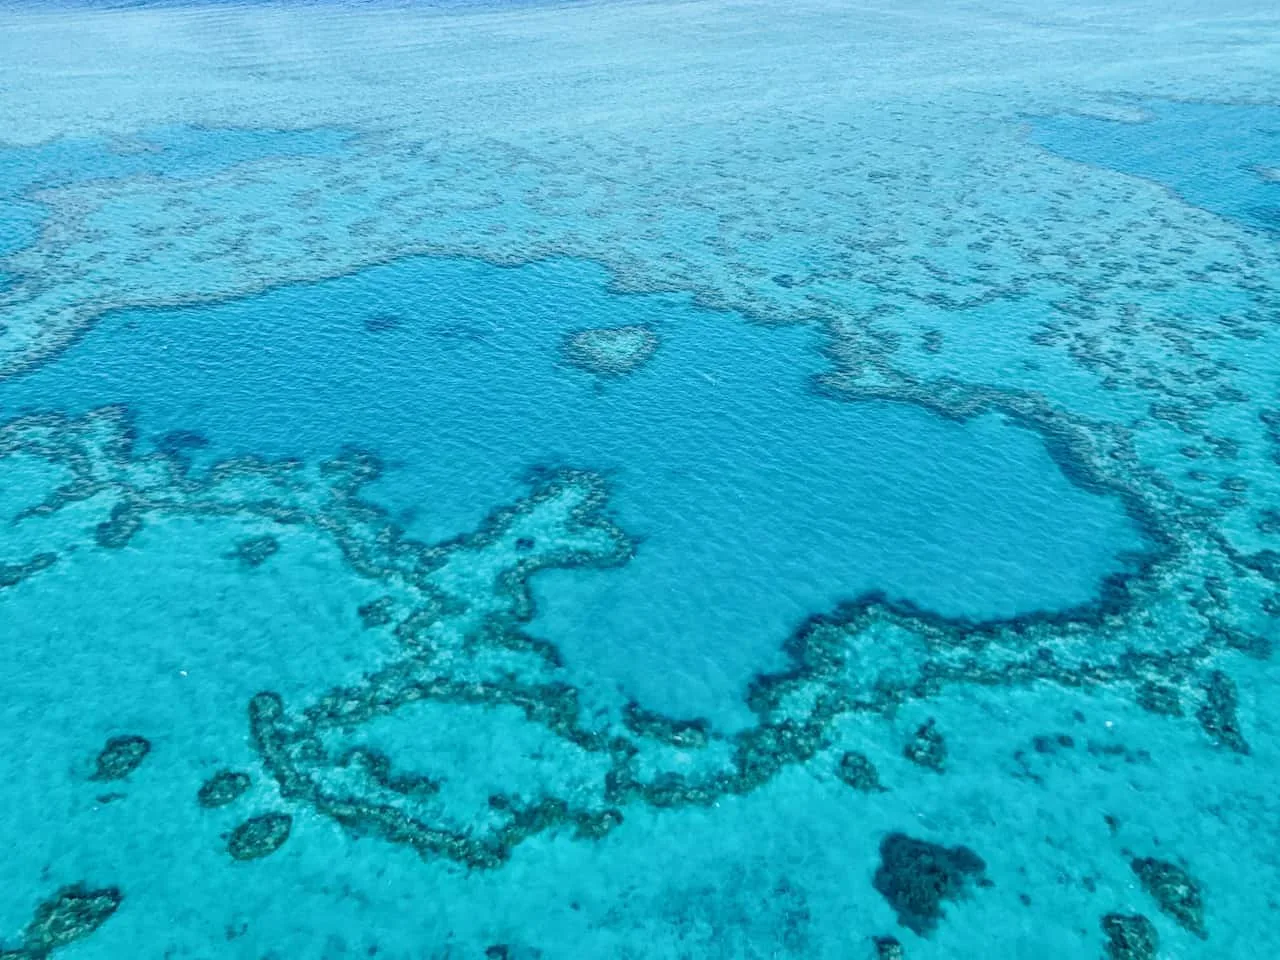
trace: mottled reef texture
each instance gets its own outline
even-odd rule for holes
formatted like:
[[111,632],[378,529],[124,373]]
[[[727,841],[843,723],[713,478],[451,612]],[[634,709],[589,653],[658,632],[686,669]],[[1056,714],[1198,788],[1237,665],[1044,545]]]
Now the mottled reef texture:
[[289,814],[273,812],[253,817],[243,822],[233,830],[228,840],[227,848],[230,855],[237,860],[249,860],[258,859],[273,853],[281,847],[289,837],[292,826],[292,818]]
[[[848,785],[872,795],[883,789],[871,761],[841,741],[841,721],[857,714],[892,715],[907,704],[926,703],[954,685],[1013,687],[1046,684],[1117,692],[1172,723],[1198,723],[1210,742],[1244,755],[1249,748],[1230,668],[1231,658],[1269,653],[1223,616],[1223,596],[1265,603],[1280,588],[1280,553],[1239,550],[1214,532],[1214,513],[1185,499],[1141,462],[1131,436],[1068,416],[1033,396],[939,382],[877,388],[834,374],[815,386],[835,399],[904,399],[958,420],[993,412],[1040,434],[1066,475],[1085,488],[1119,497],[1148,540],[1149,550],[1107,582],[1096,601],[1075,609],[980,622],[949,618],[871,593],[811,617],[782,642],[787,666],[754,679],[746,695],[754,723],[729,734],[700,721],[665,717],[634,704],[584,711],[582,692],[567,680],[557,649],[523,630],[535,612],[528,579],[544,568],[625,565],[635,544],[607,515],[609,484],[595,472],[564,469],[531,470],[528,497],[494,511],[474,533],[437,545],[414,542],[360,493],[381,471],[375,458],[352,451],[320,464],[240,458],[194,473],[179,447],[145,455],[135,452],[127,411],[107,406],[80,417],[32,414],[0,427],[0,458],[28,457],[58,465],[68,478],[11,519],[16,525],[92,501],[99,517],[87,546],[118,551],[149,523],[169,517],[209,516],[244,522],[247,532],[233,556],[249,568],[270,557],[283,532],[302,529],[334,541],[354,576],[376,585],[377,597],[353,612],[368,630],[385,632],[399,651],[355,683],[338,685],[295,703],[268,689],[251,698],[247,711],[249,739],[287,809],[261,814],[236,826],[226,843],[229,857],[251,861],[279,850],[300,810],[327,817],[347,830],[480,869],[498,868],[530,836],[552,830],[587,842],[607,835],[634,805],[711,807],[724,797],[754,791],[788,768],[813,761]],[[554,789],[497,791],[471,817],[444,810],[433,773],[398,772],[393,759],[346,742],[362,724],[425,701],[445,705],[512,708],[600,773],[593,789],[558,797]],[[941,906],[981,876],[981,861],[968,851],[892,834],[873,881],[908,929],[927,934],[943,915]],[[905,758],[944,776],[949,746],[934,721],[924,722],[899,746]],[[85,542],[55,539],[5,568],[3,585],[26,583]],[[136,738],[115,738],[98,762],[101,778],[126,776],[146,754]],[[221,773],[196,798],[207,807],[235,801],[241,780]],[[887,644],[901,653],[891,673],[850,668]],[[1163,907],[1193,917],[1186,897],[1168,899],[1168,882],[1150,888]],[[672,763],[673,747],[694,758],[692,764]]]
[[565,359],[571,364],[588,372],[604,376],[615,376],[629,373],[646,363],[659,347],[660,342],[658,334],[647,326],[634,325],[614,328],[596,328],[578,331],[567,336],[562,347]]
[[1143,915],[1107,914],[1101,920],[1101,925],[1106,941],[1105,948],[1107,960],[1157,960],[1159,946],[1159,937],[1153,924]]
[[202,784],[197,794],[197,801],[200,806],[209,809],[225,806],[239,799],[251,787],[251,779],[249,775],[242,772],[223,770],[218,772]]
[[982,880],[986,863],[971,850],[962,846],[950,848],[894,832],[883,840],[880,847],[880,864],[874,875],[874,886],[893,908],[901,925],[921,936],[928,936],[944,916],[942,902],[959,899],[965,894],[971,882]]
[[1175,920],[1183,927],[1202,939],[1207,937],[1204,921],[1204,907],[1200,885],[1186,869],[1173,863],[1150,857],[1132,859],[1131,866],[1144,890],[1153,897],[1161,910]]
[[90,889],[80,884],[63,888],[38,905],[24,933],[22,946],[11,949],[0,948],[0,960],[43,960],[56,950],[90,935],[117,911],[123,899],[121,892],[113,887]]
[[[1135,573],[1115,578],[1097,604],[1080,610],[981,623],[952,620],[871,594],[806,622],[783,645],[791,667],[756,679],[747,695],[757,725],[727,736],[698,721],[672,720],[630,704],[613,720],[585,720],[577,691],[562,679],[557,651],[520,630],[534,612],[526,580],[541,568],[626,563],[632,543],[604,514],[608,486],[595,474],[562,470],[531,473],[532,495],[493,513],[475,534],[445,544],[423,545],[406,539],[384,515],[359,498],[359,491],[380,469],[373,459],[352,453],[314,468],[244,459],[217,465],[199,478],[189,473],[181,459],[167,454],[135,456],[124,411],[106,408],[81,418],[25,417],[0,429],[0,455],[33,455],[62,464],[74,478],[26,513],[43,517],[95,496],[111,503],[95,537],[107,549],[129,540],[151,515],[214,515],[318,530],[337,541],[355,575],[385,584],[386,596],[361,607],[358,615],[368,628],[391,630],[403,652],[357,685],[336,687],[297,707],[266,690],[249,704],[249,731],[264,765],[287,801],[304,804],[354,830],[479,867],[496,866],[530,834],[562,825],[579,837],[601,836],[622,820],[626,805],[638,802],[659,806],[710,805],[722,796],[756,789],[784,769],[834,749],[839,776],[860,789],[878,789],[878,776],[868,760],[838,749],[832,724],[851,712],[889,712],[910,701],[926,700],[951,684],[1018,685],[1041,682],[1129,690],[1139,704],[1173,713],[1152,689],[1203,690],[1194,714],[1211,737],[1231,749],[1244,749],[1230,679],[1214,665],[1227,642],[1211,631],[1189,648],[1159,649],[1144,638],[1160,631],[1158,608],[1146,603],[1176,581],[1184,531],[1132,491],[1127,493],[1160,549]],[[326,745],[338,734],[411,703],[510,705],[569,745],[606,759],[608,769],[595,800],[582,807],[550,795],[538,800],[499,798],[500,824],[480,830],[413,811],[430,792],[419,781],[390,773],[390,762]],[[898,643],[908,669],[890,677],[854,677],[843,666],[861,644]],[[728,760],[687,773],[639,762],[664,744],[698,751],[724,743]],[[944,769],[946,743],[932,720],[919,726],[903,750],[907,757],[933,770]],[[116,737],[100,758],[101,776],[124,776],[141,761],[144,740]],[[498,577],[481,584],[468,581],[468,567],[482,554],[499,560]],[[363,782],[359,792],[333,793],[324,772],[345,769],[344,783]],[[1236,578],[1256,577],[1256,566],[1238,561]],[[1076,463],[1075,472],[1102,483],[1088,462]],[[1063,446],[1059,456],[1084,456],[1086,448]],[[551,524],[555,537],[524,532]]]
[[854,789],[865,792],[880,792],[886,789],[881,783],[877,769],[866,755],[854,750],[841,755],[836,772],[839,778]]
[[90,778],[99,781],[112,781],[122,779],[134,772],[143,762],[151,750],[151,744],[147,739],[136,735],[111,736],[96,758],[94,771]]

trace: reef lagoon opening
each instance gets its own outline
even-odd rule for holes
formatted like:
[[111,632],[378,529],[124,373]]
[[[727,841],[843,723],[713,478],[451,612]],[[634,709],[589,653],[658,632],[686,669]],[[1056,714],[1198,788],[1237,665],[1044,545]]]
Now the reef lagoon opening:
[[1031,141],[1068,159],[1150,180],[1169,189],[1184,201],[1254,229],[1280,233],[1280,178],[1275,172],[1280,165],[1280,106],[1269,103],[1229,103],[1123,98],[1115,103],[1114,112],[1058,114],[1031,118]]
[[[645,706],[675,716],[703,716],[730,728],[747,720],[743,695],[751,676],[782,666],[781,644],[806,616],[872,590],[948,617],[982,620],[1089,605],[1107,576],[1133,569],[1147,543],[1120,500],[1072,485],[1037,434],[991,413],[957,423],[907,403],[838,401],[814,391],[812,380],[824,368],[819,330],[768,326],[698,306],[689,296],[617,293],[598,264],[562,259],[504,268],[479,260],[415,256],[322,282],[282,286],[250,297],[193,306],[112,311],[54,362],[0,385],[0,411],[7,417],[37,409],[77,414],[107,404],[123,404],[133,413],[140,446],[180,449],[198,465],[244,454],[317,460],[352,446],[380,457],[385,471],[364,492],[417,539],[436,543],[474,529],[492,509],[527,494],[532,473],[557,468],[592,470],[608,478],[608,513],[638,544],[624,566],[545,570],[531,581],[538,611],[528,630],[559,647],[572,676],[615,684]],[[596,374],[565,357],[566,339],[598,330],[645,331],[642,363]]]

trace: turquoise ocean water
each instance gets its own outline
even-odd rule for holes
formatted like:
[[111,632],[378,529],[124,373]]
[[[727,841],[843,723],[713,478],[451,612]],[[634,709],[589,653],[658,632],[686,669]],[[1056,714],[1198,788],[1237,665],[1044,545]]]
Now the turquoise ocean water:
[[0,958],[973,958],[1254,958],[1280,951],[1280,726],[1273,652],[1280,626],[1280,19],[1241,0],[1195,13],[1129,1],[1104,10],[1063,5],[679,2],[352,4],[0,4],[0,785]]

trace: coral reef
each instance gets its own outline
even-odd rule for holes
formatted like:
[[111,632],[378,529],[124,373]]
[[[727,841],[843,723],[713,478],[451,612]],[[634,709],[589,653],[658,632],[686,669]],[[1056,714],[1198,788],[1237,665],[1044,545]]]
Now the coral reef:
[[526,947],[507,944],[496,944],[486,947],[484,953],[485,960],[540,960],[543,956],[541,951]]
[[645,737],[677,747],[699,748],[706,746],[710,738],[710,728],[706,721],[699,719],[684,721],[675,720],[645,709],[635,702],[629,702],[624,709],[622,719],[627,729],[638,736]]
[[[1243,748],[1233,684],[1217,664],[1222,654],[1236,652],[1229,632],[1205,630],[1191,646],[1170,646],[1164,618],[1188,615],[1164,602],[1187,582],[1185,539],[1199,536],[1200,527],[1175,524],[1136,487],[1122,486],[1111,473],[1124,457],[1097,459],[1086,442],[1061,424],[1052,428],[1058,457],[1084,482],[1121,490],[1159,548],[1132,572],[1115,577],[1097,603],[1077,610],[985,622],[951,619],[870,593],[805,621],[783,644],[787,667],[755,678],[746,696],[755,724],[728,735],[699,720],[670,719],[629,702],[585,717],[582,692],[567,682],[557,649],[521,629],[534,613],[528,579],[544,568],[621,565],[630,559],[633,543],[607,516],[608,484],[595,473],[560,469],[531,471],[529,496],[495,511],[471,534],[439,545],[410,541],[386,515],[360,498],[361,489],[380,474],[377,460],[352,450],[318,465],[241,458],[213,465],[197,476],[175,452],[135,455],[125,411],[108,406],[78,418],[49,415],[23,417],[0,427],[0,455],[30,455],[62,466],[72,478],[15,519],[47,517],[95,497],[114,531],[103,543],[109,549],[152,517],[211,516],[245,520],[261,538],[263,525],[314,531],[335,541],[354,575],[375,585],[380,594],[356,611],[366,629],[388,631],[399,652],[353,684],[342,684],[297,704],[264,690],[248,706],[250,741],[286,803],[303,805],[357,833],[408,845],[425,857],[446,857],[476,868],[497,867],[529,836],[554,829],[584,840],[604,836],[622,822],[628,804],[710,807],[724,796],[753,792],[790,766],[807,763],[838,743],[838,720],[856,713],[889,716],[906,703],[928,701],[952,685],[1108,687],[1173,716],[1174,690],[1203,689],[1194,715],[1212,739],[1231,749]],[[343,741],[362,724],[422,702],[513,709],[580,756],[604,765],[594,791],[560,798],[549,785],[540,797],[495,793],[486,808],[462,819],[438,806],[436,772],[397,773],[389,757]],[[1263,556],[1230,554],[1222,577],[1239,589],[1257,581],[1280,582],[1280,567]],[[934,722],[919,726],[903,754],[931,770],[943,765],[946,745]],[[862,651],[888,645],[919,652],[887,674],[850,670]],[[859,789],[875,789],[871,771],[846,749],[837,753],[837,775]],[[53,540],[48,552],[74,549],[75,540]],[[702,759],[676,766],[672,750]],[[1213,606],[1193,612],[1213,622]],[[114,758],[104,769],[124,769]]]
[[945,739],[937,728],[935,719],[931,718],[917,728],[912,738],[903,749],[903,755],[912,762],[922,767],[939,772],[943,771],[947,755]]
[[95,769],[90,779],[98,781],[111,781],[125,778],[139,767],[151,750],[151,744],[146,738],[136,735],[122,735],[110,737],[95,759]]
[[43,960],[56,950],[89,936],[117,911],[123,899],[121,892],[113,887],[90,889],[82,884],[61,888],[54,896],[38,905],[24,933],[24,945],[15,949],[0,949],[0,960]]
[[391,597],[382,597],[361,605],[357,611],[362,624],[369,629],[386,625],[392,622],[395,605],[395,600]]
[[[49,227],[5,264],[2,373],[26,370],[62,349],[108,309],[242,296],[273,284],[331,275],[412,252],[465,254],[508,265],[563,254],[606,261],[618,289],[676,289],[761,322],[810,322],[823,333],[831,366],[814,388],[836,399],[912,403],[958,421],[989,413],[1040,435],[1063,470],[1083,486],[1120,497],[1152,546],[1094,602],[1073,610],[981,622],[947,618],[871,593],[813,617],[785,639],[785,664],[752,682],[747,727],[732,733],[604,704],[577,687],[551,647],[522,632],[533,610],[526,580],[553,565],[626,562],[597,503],[573,524],[571,507],[608,485],[596,475],[565,475],[557,493],[553,471],[477,537],[438,546],[413,543],[358,495],[377,465],[356,454],[319,466],[240,460],[194,475],[183,459],[201,440],[175,434],[156,457],[135,455],[119,410],[75,418],[24,418],[0,429],[0,453],[46,458],[71,476],[14,524],[50,541],[5,558],[0,583],[19,595],[81,550],[137,548],[144,526],[191,515],[243,518],[248,536],[276,526],[328,535],[379,597],[355,611],[374,641],[397,647],[359,679],[316,677],[312,693],[259,693],[249,708],[256,778],[288,804],[431,855],[496,866],[525,837],[550,828],[584,839],[604,835],[635,805],[707,807],[810,762],[824,779],[856,743],[849,717],[916,716],[958,686],[1063,688],[1123,697],[1246,766],[1269,727],[1254,709],[1242,672],[1266,655],[1280,608],[1276,475],[1256,468],[1280,456],[1280,413],[1259,406],[1274,394],[1276,238],[1168,195],[1156,184],[1043,154],[1019,127],[1098,78],[1053,65],[1053,83],[1015,92],[1018,64],[973,98],[956,89],[946,99],[961,123],[896,92],[893,111],[822,101],[818,91],[850,89],[816,61],[794,109],[769,96],[730,125],[659,123],[503,144],[479,126],[397,129],[396,104],[379,105],[384,120],[341,154],[203,176],[198,184],[108,178],[42,190]],[[571,794],[549,775],[541,789],[501,791],[471,815],[435,804],[447,770],[400,773],[391,758],[350,744],[362,724],[423,704],[514,712],[600,775]],[[1132,56],[1110,58],[1109,89],[1266,91],[1265,70],[1214,78],[1214,46],[1195,46],[1197,64],[1176,82],[1135,34]],[[647,337],[580,335],[586,368],[609,376],[635,369]],[[1154,955],[1155,930],[1144,917],[1104,917],[1112,957]],[[1041,52],[1040,26],[1011,33],[976,22],[965,46]],[[89,543],[32,525],[70,506],[91,515]],[[103,100],[86,126],[122,125],[135,114]],[[1147,122],[1151,112],[1129,103],[1092,108],[1098,116]],[[864,668],[860,650],[902,649],[894,669]],[[946,755],[918,736],[906,755],[937,770]],[[368,317],[365,329],[398,338],[399,313]],[[1089,743],[1091,757],[1142,757],[1113,745]],[[841,780],[872,783],[863,765],[840,763]],[[1238,46],[1241,28],[1265,37],[1265,23],[1216,31]],[[520,114],[496,94],[490,103],[502,119]],[[169,269],[178,246],[193,269]],[[1189,910],[1181,880],[1170,904]],[[1265,164],[1244,175],[1275,180]],[[1076,42],[1058,45],[1085,64]]]
[[1147,681],[1138,685],[1135,691],[1136,702],[1144,709],[1152,713],[1175,717],[1182,716],[1183,712],[1179,692],[1172,686],[1155,681]]
[[1157,932],[1150,920],[1139,914],[1129,915],[1112,913],[1101,917],[1101,927],[1107,939],[1105,946],[1107,960],[1157,960],[1159,941]]
[[1251,751],[1241,731],[1237,716],[1238,699],[1234,682],[1223,671],[1215,670],[1207,676],[1204,687],[1204,701],[1196,713],[1202,727],[1215,741],[1238,753],[1247,754]]
[[1172,917],[1183,927],[1202,939],[1207,937],[1204,921],[1204,906],[1199,884],[1185,869],[1173,863],[1149,857],[1132,859],[1131,867],[1145,891],[1155,899],[1161,911]]
[[197,794],[197,801],[200,806],[209,809],[225,806],[239,799],[250,787],[252,778],[246,773],[221,769],[201,785]]
[[881,783],[878,772],[869,758],[863,753],[852,751],[841,754],[836,772],[838,777],[844,782],[855,789],[864,792],[881,792],[886,789]]
[[99,546],[110,549],[120,549],[126,546],[141,528],[142,524],[141,514],[136,505],[123,500],[113,508],[110,517],[95,527],[95,539]]
[[227,846],[228,853],[237,860],[253,860],[267,856],[279,849],[289,837],[292,826],[292,818],[288,813],[270,812],[249,818],[235,828],[228,839]]
[[875,948],[877,960],[905,960],[905,949],[897,938],[890,936],[878,936],[873,938],[873,944]]
[[963,846],[950,848],[910,837],[902,833],[892,833],[885,837],[880,846],[881,862],[873,877],[873,884],[894,910],[901,925],[921,936],[929,935],[945,915],[942,906],[943,901],[954,900],[964,895],[971,879],[981,878],[986,868],[985,862],[974,852]]
[[659,347],[659,337],[655,331],[645,326],[634,325],[614,328],[596,328],[578,331],[567,336],[563,345],[563,355],[570,364],[597,375],[614,376],[630,373],[647,362]]
[[52,566],[57,560],[57,555],[50,552],[45,552],[37,554],[25,562],[19,563],[0,563],[0,589],[14,586],[26,579]]

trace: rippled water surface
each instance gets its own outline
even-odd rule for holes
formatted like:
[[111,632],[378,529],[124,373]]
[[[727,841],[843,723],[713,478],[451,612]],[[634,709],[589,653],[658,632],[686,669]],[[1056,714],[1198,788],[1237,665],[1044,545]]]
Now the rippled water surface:
[[685,2],[346,4],[0,4],[0,669],[8,682],[0,714],[0,957],[489,958],[1245,958],[1280,950],[1280,729],[1272,651],[1280,631],[1280,20],[1242,0],[1192,14],[1134,2],[1087,10],[1038,0],[1029,7]]

